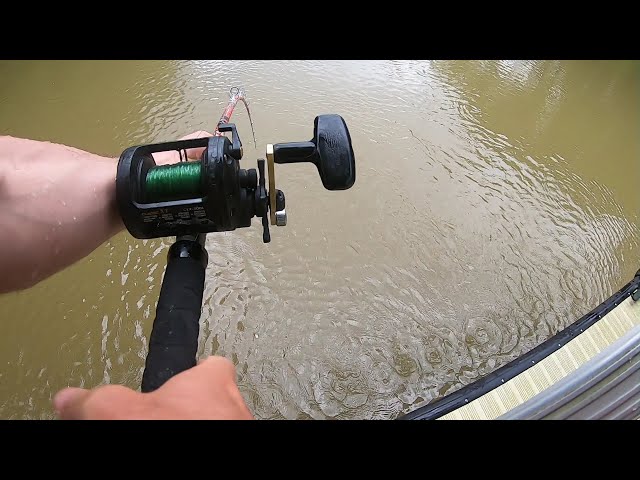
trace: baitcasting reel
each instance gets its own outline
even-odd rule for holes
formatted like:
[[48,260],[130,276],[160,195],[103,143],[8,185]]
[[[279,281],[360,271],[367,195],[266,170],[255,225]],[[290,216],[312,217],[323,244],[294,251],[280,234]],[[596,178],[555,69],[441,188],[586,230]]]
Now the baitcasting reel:
[[[269,225],[286,225],[285,196],[275,185],[275,163],[311,162],[316,165],[324,186],[329,190],[346,190],[355,183],[355,158],[348,129],[343,119],[337,115],[321,115],[315,118],[313,139],[309,141],[267,145],[268,188],[265,171],[265,159],[258,159],[258,169],[242,169],[239,162],[242,157],[242,145],[234,124],[227,123],[235,102],[244,98],[241,91],[232,92],[232,98],[212,137],[130,147],[123,152],[118,163],[116,182],[116,196],[120,214],[127,229],[134,237],[144,239],[171,236],[177,236],[167,253],[167,262],[156,310],[141,386],[142,393],[154,391],[175,375],[196,365],[201,312],[208,255],[204,243],[207,232],[229,231],[250,226],[254,216],[262,219],[264,243],[270,242]],[[171,165],[157,166],[152,154],[165,151],[179,151],[181,162]],[[187,149],[205,147],[200,161],[187,161]],[[223,133],[231,131],[231,140]]]
[[[231,132],[231,140],[225,135],[131,147],[122,152],[117,168],[116,187],[118,207],[125,226],[134,237],[142,239],[172,236],[196,235],[200,233],[228,231],[250,226],[254,216],[262,219],[264,243],[270,242],[269,225],[286,226],[285,195],[275,187],[275,164],[310,162],[316,165],[324,187],[329,190],[348,190],[355,182],[355,158],[347,125],[338,114],[316,116],[314,123],[314,135],[311,141],[273,144],[267,145],[266,154],[268,183],[265,178],[265,159],[257,159],[258,169],[242,169],[239,162],[244,152],[235,124],[218,124],[219,132]],[[171,165],[157,166],[151,154],[164,151],[179,151],[181,162]],[[206,147],[199,161],[187,161],[186,149]]]

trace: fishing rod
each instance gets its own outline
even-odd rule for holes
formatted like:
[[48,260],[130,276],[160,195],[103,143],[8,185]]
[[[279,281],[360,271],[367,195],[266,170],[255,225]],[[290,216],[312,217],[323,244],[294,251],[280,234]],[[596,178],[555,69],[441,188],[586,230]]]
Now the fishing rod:
[[222,136],[225,134],[219,130],[220,125],[223,125],[228,123],[236,106],[238,101],[242,101],[246,108],[252,131],[254,143],[254,147],[257,147],[255,136],[255,132],[249,107],[244,90],[238,87],[232,87],[230,90],[230,98],[227,106],[224,110],[214,132],[214,136]]
[[[244,92],[235,87],[213,135],[209,137],[129,147],[120,155],[116,178],[116,195],[119,212],[128,231],[134,238],[145,239],[175,236],[177,240],[170,246],[150,339],[141,386],[142,393],[154,391],[175,375],[196,365],[196,358],[206,269],[209,257],[204,243],[207,233],[228,231],[251,226],[253,217],[261,218],[264,244],[271,241],[269,226],[285,226],[287,222],[284,193],[275,186],[275,164],[310,162],[315,165],[324,187],[331,191],[351,189],[356,179],[355,158],[347,125],[341,116],[333,114],[315,116],[313,138],[309,141],[266,144],[266,159],[257,159],[257,168],[244,169],[239,166],[243,153],[241,141],[235,125],[229,122],[237,102],[242,101],[249,111]],[[156,166],[153,153],[178,150],[180,162],[169,165]],[[205,147],[199,161],[187,161],[187,149]]]

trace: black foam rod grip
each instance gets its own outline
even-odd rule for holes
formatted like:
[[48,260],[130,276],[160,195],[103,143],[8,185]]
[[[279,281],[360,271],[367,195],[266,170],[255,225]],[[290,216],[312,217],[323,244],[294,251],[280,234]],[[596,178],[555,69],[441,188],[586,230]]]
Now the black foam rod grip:
[[203,246],[196,241],[186,240],[178,240],[169,250],[168,261],[162,285],[151,334],[141,388],[142,392],[151,392],[160,387],[173,376],[196,365],[196,355],[198,346],[199,324],[202,306],[205,273],[207,262],[207,253]]

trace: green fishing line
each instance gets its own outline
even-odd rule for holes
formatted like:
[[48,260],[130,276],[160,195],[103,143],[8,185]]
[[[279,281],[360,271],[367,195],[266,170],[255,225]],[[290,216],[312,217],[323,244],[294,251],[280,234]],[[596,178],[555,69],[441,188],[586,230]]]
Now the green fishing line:
[[158,202],[185,199],[200,196],[201,191],[202,165],[200,161],[193,161],[191,162],[181,162],[176,164],[159,166],[150,169],[146,175],[145,188],[145,197],[148,202]]

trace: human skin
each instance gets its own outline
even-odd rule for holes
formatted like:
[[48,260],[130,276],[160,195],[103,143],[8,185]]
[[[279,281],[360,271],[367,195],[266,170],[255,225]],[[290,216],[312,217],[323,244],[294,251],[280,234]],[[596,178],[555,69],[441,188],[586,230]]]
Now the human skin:
[[[4,245],[0,252],[0,293],[27,289],[88,255],[124,228],[116,206],[115,189],[117,158],[104,157],[69,146],[8,136],[0,136],[0,228]],[[209,357],[196,366],[173,377],[155,392],[143,393],[118,385],[105,385],[90,390],[72,387],[63,389],[55,395],[52,405],[61,419],[252,419],[251,415],[237,387],[234,364],[222,357]],[[157,165],[179,162],[178,152],[161,152],[153,155]],[[204,148],[188,149],[188,158],[198,159]],[[206,131],[196,131],[182,139],[212,136]]]

